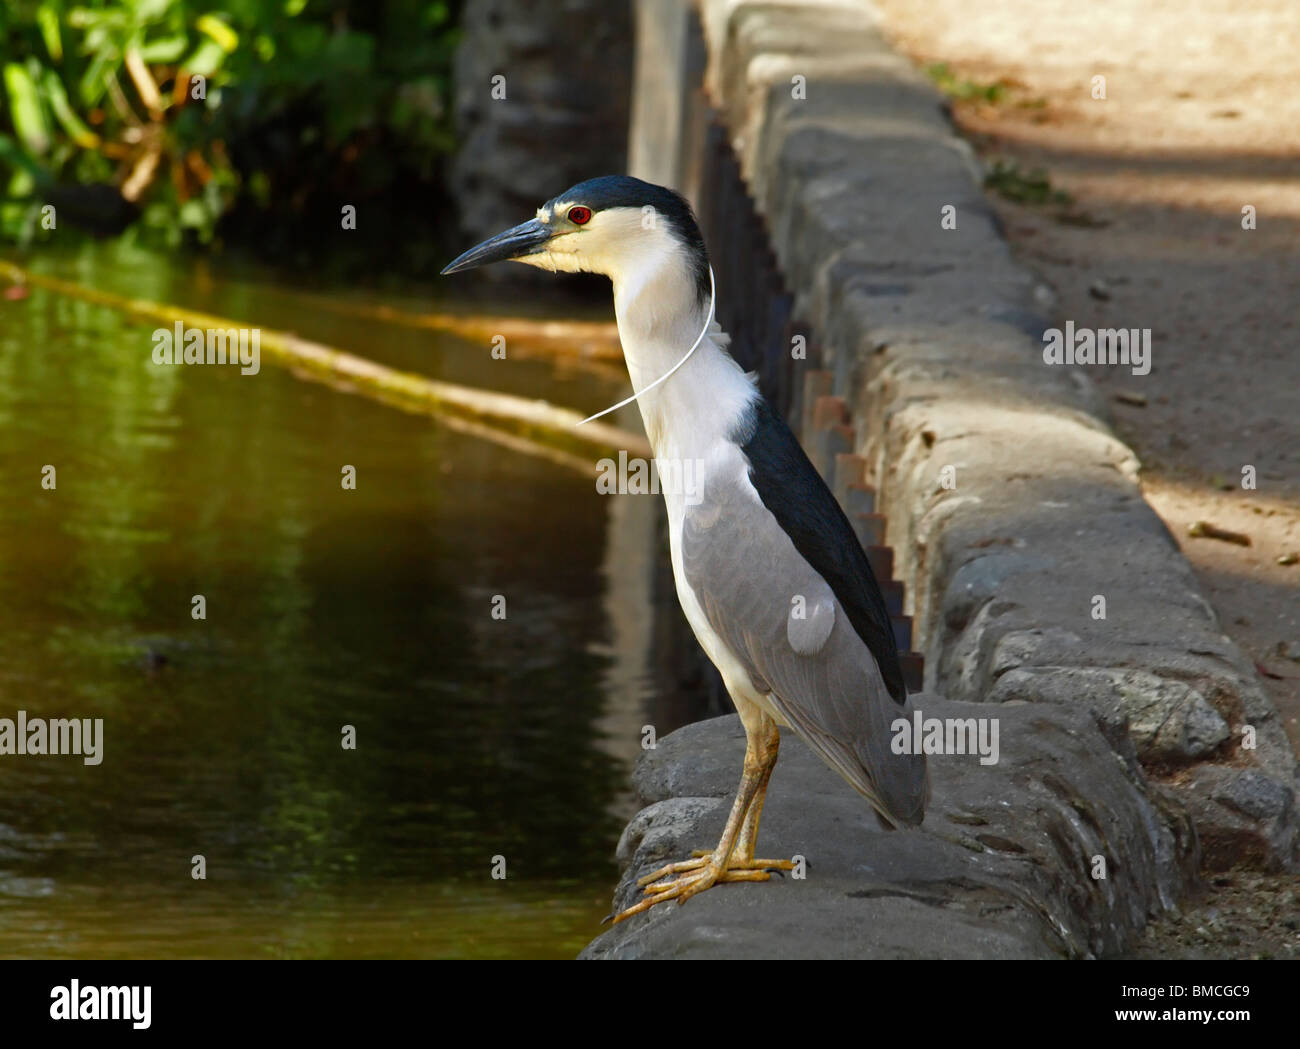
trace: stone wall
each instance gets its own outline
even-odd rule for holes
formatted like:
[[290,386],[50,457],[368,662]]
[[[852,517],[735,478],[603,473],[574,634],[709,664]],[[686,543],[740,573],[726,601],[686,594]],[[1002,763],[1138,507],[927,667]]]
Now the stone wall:
[[[626,166],[632,50],[631,3],[619,0],[476,0],[466,5],[455,67],[455,117],[461,144],[452,169],[451,187],[460,225],[470,243],[529,218],[540,204],[572,184],[594,176],[622,172]],[[504,98],[494,97],[494,84],[495,77],[504,77]],[[519,266],[497,269],[516,277],[527,272]]]
[[[1199,865],[1293,868],[1300,862],[1295,755],[1248,659],[1225,635],[1176,544],[1140,494],[1136,456],[1109,429],[1102,404],[1084,371],[1044,364],[1042,332],[1054,324],[1051,293],[1014,261],[982,192],[980,163],[953,131],[936,90],[886,45],[867,4],[706,0],[701,6],[709,92],[724,118],[803,318],[820,340],[830,391],[844,398],[881,505],[927,667],[923,710],[1000,718],[1006,759],[990,769],[948,756],[931,758],[935,797],[922,829],[890,835],[875,832],[860,800],[836,780],[817,780],[817,763],[793,737],[783,748],[764,821],[763,851],[808,855],[808,880],[726,888],[622,924],[587,948],[591,958],[655,955],[1017,956],[1115,954],[1154,916],[1177,901]],[[628,869],[616,902],[627,902],[633,876],[688,849],[712,844],[723,820],[718,806],[740,769],[733,718],[684,729],[642,760],[636,778],[646,810],[629,826],[619,852]],[[685,4],[647,0],[665,18],[689,17]],[[940,224],[944,207],[955,207],[956,229]],[[1111,874],[1097,878],[1097,856]]]
[[[1082,704],[1116,723],[1126,719],[1140,758],[1192,810],[1210,865],[1295,866],[1300,859],[1295,803],[1296,761],[1276,711],[1257,685],[1253,664],[1224,634],[1177,545],[1140,493],[1136,455],[1114,436],[1086,370],[1044,364],[1042,332],[1062,322],[1051,312],[1051,293],[1013,259],[982,193],[978,162],[952,130],[940,96],[911,66],[886,48],[868,8],[818,3],[770,5],[707,3],[711,85],[741,146],[747,173],[807,322],[821,337],[836,391],[847,398],[879,491],[927,663],[927,686],[953,700]],[[957,229],[941,228],[943,206],[956,207]],[[806,98],[791,97],[793,76],[806,77]],[[1105,598],[1105,618],[1095,618],[1098,596]]]

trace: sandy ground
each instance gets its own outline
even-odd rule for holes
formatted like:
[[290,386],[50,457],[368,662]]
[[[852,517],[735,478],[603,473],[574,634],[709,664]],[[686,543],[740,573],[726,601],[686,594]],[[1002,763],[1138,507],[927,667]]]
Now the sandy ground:
[[[987,163],[1011,161],[1024,173],[1041,168],[1073,201],[1022,205],[992,195],[1015,251],[1058,293],[1058,315],[1080,327],[1151,328],[1153,368],[1143,377],[1126,368],[1088,368],[1113,403],[1114,425],[1143,461],[1143,492],[1183,547],[1229,635],[1255,659],[1262,684],[1281,711],[1293,744],[1300,752],[1300,564],[1278,563],[1300,553],[1300,3],[1291,0],[994,0],[875,0],[896,46],[924,66],[945,62],[959,85],[1003,85],[1000,98],[954,101],[954,119]],[[1300,880],[1215,879],[1197,910],[1153,929],[1139,955],[1300,956],[1300,933],[1275,920],[1277,898],[1296,903]],[[1249,547],[1187,534],[1197,520],[1249,536]],[[1242,229],[1244,205],[1255,207],[1256,229]],[[1256,489],[1241,487],[1246,466],[1254,468]],[[1096,76],[1105,77],[1105,99],[1093,98]]]

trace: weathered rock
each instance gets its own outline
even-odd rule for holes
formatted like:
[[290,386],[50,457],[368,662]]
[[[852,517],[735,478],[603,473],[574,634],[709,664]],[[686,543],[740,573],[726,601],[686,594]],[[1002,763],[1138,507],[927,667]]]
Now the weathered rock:
[[[593,0],[544,0],[522,4],[516,0],[480,0],[465,7],[455,65],[455,118],[461,142],[450,177],[461,228],[469,241],[485,238],[532,215],[539,204],[578,181],[624,169],[631,74],[631,14],[628,6]],[[489,276],[526,277],[532,271],[516,266],[485,270]]]
[[1213,872],[1246,866],[1275,871],[1285,867],[1284,859],[1295,849],[1296,794],[1290,787],[1256,769],[1209,764],[1192,768],[1186,778],[1170,785],[1197,825],[1203,850],[1205,868]]
[[1144,671],[1117,668],[1039,667],[1013,669],[999,677],[986,699],[992,703],[1012,700],[1083,704],[1098,713],[1108,725],[1124,725],[1135,746],[1138,757],[1147,762],[1182,762],[1209,754],[1230,738],[1231,732],[1226,722],[1200,692],[1180,681],[1166,679]]
[[[933,794],[924,824],[914,831],[883,831],[866,802],[792,734],[786,731],[764,811],[759,852],[767,856],[806,857],[807,878],[775,877],[767,883],[719,886],[679,906],[669,903],[618,925],[587,947],[583,957],[1050,958],[1106,955],[1120,952],[1144,923],[1180,897],[1198,862],[1191,823],[1135,768],[1118,761],[1087,710],[1057,706],[962,704],[921,695],[914,703],[926,718],[997,718],[999,726],[998,764],[984,765],[976,755],[929,757]],[[716,842],[737,784],[744,750],[744,731],[735,715],[687,726],[665,738],[638,763],[635,780],[645,809],[631,822],[618,849],[625,873],[615,897],[618,909],[636,900],[635,878]],[[1093,877],[1103,857],[1107,877]]]

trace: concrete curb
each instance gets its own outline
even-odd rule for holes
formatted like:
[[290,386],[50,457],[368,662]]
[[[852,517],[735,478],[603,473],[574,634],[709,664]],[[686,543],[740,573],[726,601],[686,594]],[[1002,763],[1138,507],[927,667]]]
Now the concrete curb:
[[[883,831],[868,807],[793,734],[785,735],[764,812],[761,845],[807,861],[804,876],[776,877],[764,885],[721,886],[678,907],[664,904],[615,927],[584,950],[583,958],[1022,958],[1093,957],[1117,953],[1148,917],[1182,896],[1196,862],[1195,834],[1175,803],[1147,786],[1135,760],[1116,762],[1114,747],[1085,709],[1016,703],[997,710],[1003,744],[996,765],[983,765],[975,754],[931,763],[933,797],[921,830]],[[636,877],[715,841],[726,818],[744,751],[744,732],[736,715],[689,725],[665,738],[639,761],[635,781],[644,809],[625,829],[617,854],[626,871],[614,896],[617,910],[637,901]],[[986,705],[947,702],[922,693],[912,698],[924,719],[970,719],[987,715]],[[1083,869],[1105,875],[1080,877]]]
[[[926,666],[926,689],[956,701],[1044,705],[1037,729],[1071,708],[1087,712],[1111,747],[1110,760],[1089,752],[1103,778],[1131,761],[1130,788],[1159,814],[1148,823],[1161,884],[1177,887],[1197,859],[1178,829],[1190,812],[1208,866],[1252,865],[1274,869],[1300,866],[1296,761],[1275,710],[1256,682],[1252,663],[1223,633],[1186,560],[1137,487],[1137,458],[1111,431],[1086,369],[1045,365],[1042,334],[1050,325],[1051,295],[1014,261],[980,188],[981,170],[969,148],[954,135],[938,93],[884,42],[873,12],[859,4],[706,0],[700,10],[709,51],[708,88],[722,110],[802,317],[820,338],[833,392],[845,398],[884,513]],[[1131,884],[1120,891],[1136,893],[1109,934],[1058,939],[1050,953],[1115,953],[1171,895]],[[608,934],[588,950],[594,956],[678,950],[684,936],[633,930]],[[1096,888],[1092,874],[1082,865],[1059,870],[1058,900],[1041,900],[1054,925],[1069,924],[1059,901]],[[696,899],[679,912],[712,922],[725,890]],[[843,834],[831,811],[805,804],[805,826],[825,817],[827,834]],[[1020,787],[1010,766],[995,778],[1009,801]],[[627,842],[621,856],[637,870],[653,860]],[[853,954],[897,956],[885,943],[861,942]],[[1115,833],[1117,814],[1129,801],[1112,805],[1100,822]],[[1059,779],[1061,766],[1051,759],[1031,775]],[[662,13],[681,16],[672,0],[645,0]],[[956,208],[957,229],[941,228],[943,206]],[[676,752],[685,769],[702,759],[699,749]],[[1022,818],[1034,824],[1038,810],[1025,798]],[[1013,952],[1036,953],[1022,936]]]

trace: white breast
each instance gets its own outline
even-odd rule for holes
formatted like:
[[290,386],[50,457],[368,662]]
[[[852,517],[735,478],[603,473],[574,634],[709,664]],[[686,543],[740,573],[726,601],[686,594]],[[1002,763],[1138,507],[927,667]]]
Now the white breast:
[[[754,376],[748,374],[724,351],[730,340],[715,320],[693,354],[668,380],[650,389],[650,385],[680,362],[696,340],[709,312],[698,306],[690,276],[674,254],[666,252],[660,257],[648,252],[641,261],[612,274],[620,336],[634,389],[647,391],[637,401],[662,474],[670,470],[686,471],[687,462],[706,493],[712,480],[741,485],[763,512],[767,512],[748,478],[748,464],[732,436],[739,429],[757,393]],[[751,681],[747,671],[713,629],[685,576],[681,554],[681,537],[687,503],[683,491],[663,489],[668,513],[672,564],[679,601],[696,636],[737,703],[752,702],[785,725]]]
[[[668,513],[671,559],[675,584],[680,603],[690,625],[706,654],[719,671],[730,695],[737,704],[747,701],[757,706],[782,725],[788,724],[769,702],[765,694],[755,688],[748,671],[710,624],[685,573],[681,551],[681,540],[687,504],[682,493],[664,492]],[[737,484],[753,497],[757,512],[768,513],[748,478],[748,464],[738,445],[724,438],[716,438],[703,455],[702,488],[707,493],[709,483]],[[665,437],[665,449],[675,450],[673,438]],[[666,434],[674,433],[671,423],[665,430]]]

